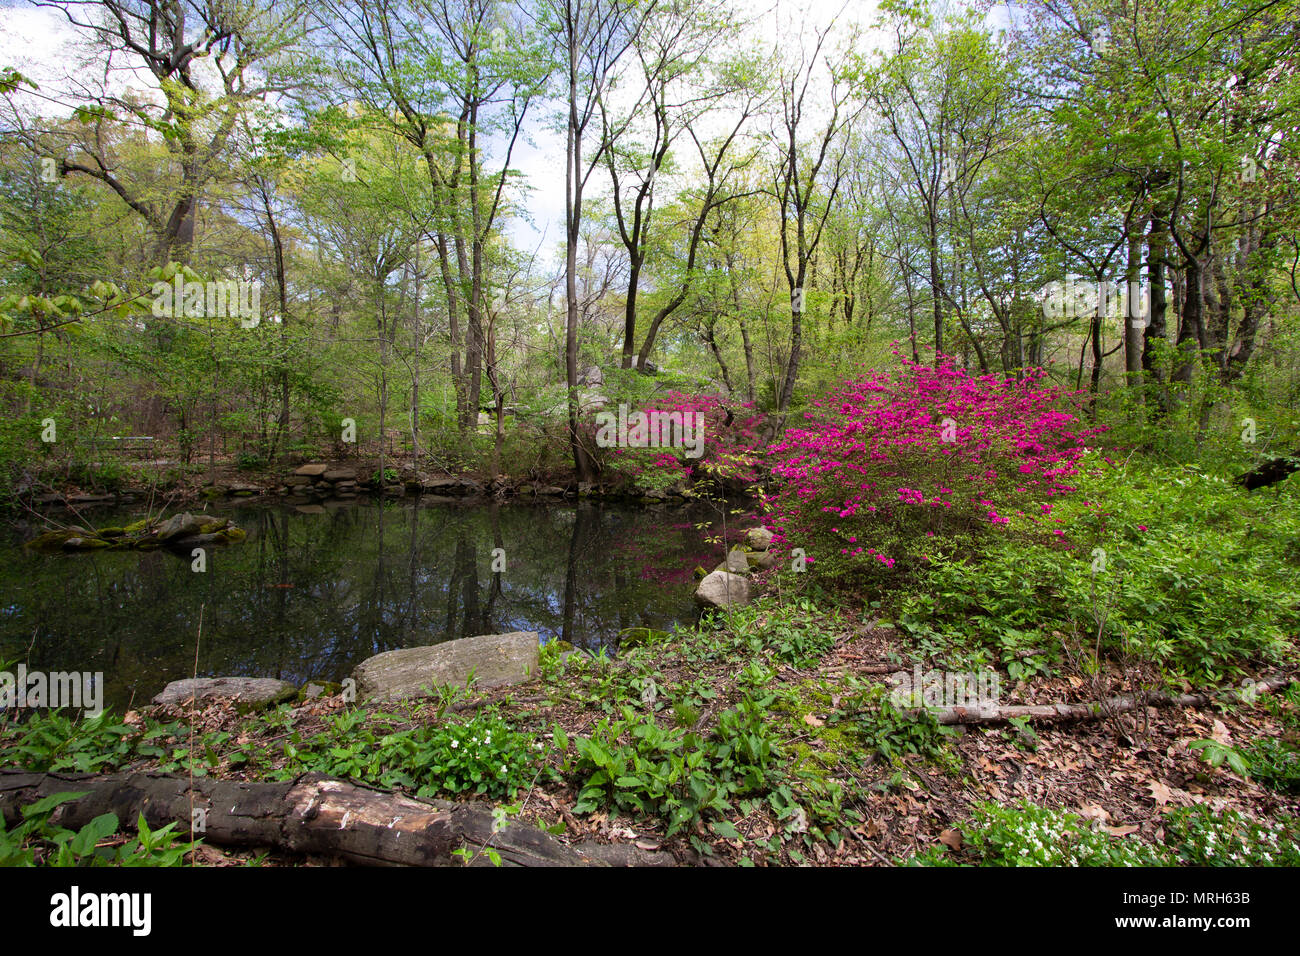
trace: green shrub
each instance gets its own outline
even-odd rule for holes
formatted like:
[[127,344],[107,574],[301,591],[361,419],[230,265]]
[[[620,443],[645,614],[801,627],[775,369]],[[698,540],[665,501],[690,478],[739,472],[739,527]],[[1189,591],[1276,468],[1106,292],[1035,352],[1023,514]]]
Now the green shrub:
[[875,686],[862,695],[859,714],[852,720],[852,726],[860,735],[866,752],[878,754],[887,761],[895,762],[909,753],[950,768],[956,765],[956,757],[946,741],[956,733],[953,729],[939,724],[933,714],[926,709],[905,713],[895,705],[887,688]]
[[1217,810],[1205,804],[1171,810],[1164,818],[1165,837],[1159,844],[1148,844],[1131,837],[1114,837],[1076,814],[1021,801],[1005,807],[987,801],[976,805],[969,821],[962,828],[962,850],[953,852],[937,845],[901,862],[909,865],[946,866],[969,864],[988,866],[1254,866],[1300,865],[1300,826],[1292,816],[1273,823],[1262,823],[1233,810]]
[[0,762],[35,772],[54,772],[71,771],[91,773],[111,772],[141,758],[158,758],[167,752],[159,742],[185,733],[179,721],[167,724],[150,723],[144,732],[122,722],[108,710],[94,717],[70,717],[58,710],[34,711],[26,720],[0,722]]
[[1231,809],[1221,810],[1202,804],[1197,806],[1175,809],[1165,819],[1166,838],[1164,845],[1177,862],[1195,866],[1300,866],[1300,826],[1294,818],[1287,818],[1272,824],[1259,822]]
[[1051,507],[1055,533],[1003,538],[976,556],[933,561],[921,590],[900,601],[898,624],[929,648],[979,648],[1017,662],[1016,652],[1029,646],[1055,655],[1061,644],[1051,633],[1096,635],[1097,621],[1103,618],[1102,651],[1136,653],[1173,673],[1213,682],[1241,672],[1248,662],[1279,659],[1300,623],[1300,568],[1288,558],[1292,540],[1300,530],[1300,509],[1294,508],[1295,489],[1278,492],[1289,500],[1283,508],[1264,495],[1246,493],[1227,481],[1191,469],[1150,465],[1114,467],[1092,454],[1079,480],[1079,491]]
[[305,740],[296,731],[284,748],[287,764],[274,773],[284,779],[309,770],[353,779],[384,788],[404,787],[424,796],[470,793],[501,798],[529,785],[535,777],[543,745],[533,735],[515,731],[494,713],[482,713],[467,721],[397,730],[391,727],[392,716],[356,710],[330,717],[323,732]]
[[752,700],[747,698],[736,708],[722,713],[715,732],[705,739],[678,726],[661,728],[650,715],[639,714],[625,706],[621,721],[601,720],[590,737],[574,739],[577,772],[584,778],[574,813],[589,813],[606,806],[644,816],[661,816],[666,822],[669,836],[710,814],[719,818],[731,810],[730,798],[761,791],[770,784],[779,754],[763,711],[771,699]]
[[50,816],[61,805],[85,795],[85,792],[60,792],[22,808],[22,822],[12,831],[6,831],[4,820],[0,816],[0,867],[27,867],[41,865],[56,867],[91,866],[179,866],[188,851],[199,845],[201,841],[180,840],[175,822],[151,831],[142,813],[137,819],[137,837],[116,848],[99,846],[99,842],[119,831],[120,825],[117,815],[111,812],[99,815],[76,832],[50,823]]
[[1094,829],[1087,821],[1075,814],[1022,801],[1008,806],[985,802],[976,805],[970,821],[961,828],[963,839],[962,851],[954,854],[935,846],[905,862],[913,865],[956,865],[970,863],[985,866],[1143,866],[1160,865],[1161,861],[1155,851],[1140,841],[1114,837]]

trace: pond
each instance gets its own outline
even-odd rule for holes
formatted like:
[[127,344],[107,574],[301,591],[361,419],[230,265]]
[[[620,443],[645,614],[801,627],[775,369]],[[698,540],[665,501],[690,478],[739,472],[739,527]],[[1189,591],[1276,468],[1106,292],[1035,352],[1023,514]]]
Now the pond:
[[[714,567],[725,554],[721,545],[708,546],[696,524],[719,517],[705,505],[636,507],[589,501],[561,504],[357,500],[301,509],[263,504],[220,503],[210,509],[248,531],[245,542],[208,550],[206,572],[194,572],[188,553],[122,551],[43,555],[24,550],[21,542],[43,529],[15,526],[0,544],[0,661],[26,661],[29,670],[104,672],[106,705],[119,710],[144,704],[169,681],[193,675],[199,622],[198,675],[274,677],[300,684],[312,679],[340,681],[363,659],[380,652],[482,634],[528,630],[593,651],[605,647],[616,653],[619,630],[637,625],[662,629],[695,622],[693,569]],[[125,525],[145,515],[140,508],[84,511],[84,524]]]

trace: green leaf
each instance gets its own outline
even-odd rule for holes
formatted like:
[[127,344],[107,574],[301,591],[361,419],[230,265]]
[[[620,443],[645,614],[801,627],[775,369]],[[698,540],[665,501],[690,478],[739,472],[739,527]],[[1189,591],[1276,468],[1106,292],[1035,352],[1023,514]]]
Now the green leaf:
[[717,820],[710,823],[710,829],[716,834],[727,839],[738,840],[744,839],[733,823],[726,820]]
[[87,795],[90,791],[80,792],[61,792],[53,794],[23,808],[22,812],[25,819],[49,813],[64,803],[79,799]]
[[98,816],[81,828],[71,842],[70,847],[72,853],[79,857],[87,856],[93,852],[98,842],[116,832],[119,827],[119,819],[115,813],[110,812]]

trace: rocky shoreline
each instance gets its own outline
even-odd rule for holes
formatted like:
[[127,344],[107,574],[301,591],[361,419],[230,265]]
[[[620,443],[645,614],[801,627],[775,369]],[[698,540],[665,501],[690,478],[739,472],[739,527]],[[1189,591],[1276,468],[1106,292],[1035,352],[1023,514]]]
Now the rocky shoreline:
[[326,501],[350,501],[364,496],[396,498],[413,497],[436,500],[498,500],[505,499],[548,500],[597,498],[650,504],[692,500],[697,497],[684,480],[667,489],[642,490],[563,478],[553,482],[513,476],[429,475],[410,472],[378,481],[378,474],[364,475],[365,467],[351,462],[318,461],[299,465],[287,474],[262,477],[259,481],[229,480],[162,493],[146,488],[129,488],[115,492],[89,493],[81,491],[33,495],[27,502],[37,509],[71,508],[128,505],[151,500],[168,502],[171,507],[206,500],[254,500],[294,506],[319,505]]

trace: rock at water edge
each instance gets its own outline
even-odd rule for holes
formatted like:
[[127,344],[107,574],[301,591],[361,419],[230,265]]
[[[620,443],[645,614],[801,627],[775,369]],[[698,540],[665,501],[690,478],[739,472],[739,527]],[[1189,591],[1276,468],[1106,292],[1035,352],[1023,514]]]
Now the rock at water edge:
[[750,593],[749,582],[743,576],[719,570],[709,574],[701,581],[695,593],[695,602],[706,607],[725,608],[733,605],[744,605],[749,603]]
[[183,703],[193,697],[200,701],[215,698],[235,698],[239,703],[249,706],[269,706],[293,698],[298,691],[294,684],[272,678],[221,677],[211,678],[184,679],[171,682],[153,699],[153,704],[173,706]]
[[537,632],[514,632],[505,634],[476,636],[429,646],[394,650],[371,657],[357,666],[353,673],[359,697],[387,699],[427,695],[431,688],[444,685],[463,686],[473,671],[476,681],[475,686],[483,689],[525,681],[536,676],[539,662],[539,641]]

